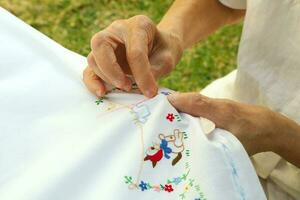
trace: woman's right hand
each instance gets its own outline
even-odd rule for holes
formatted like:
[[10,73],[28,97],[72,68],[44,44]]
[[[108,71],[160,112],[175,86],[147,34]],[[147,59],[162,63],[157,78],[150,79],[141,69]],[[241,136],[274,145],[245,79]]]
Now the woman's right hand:
[[88,56],[88,65],[83,74],[83,80],[90,91],[98,96],[104,96],[108,89],[107,86],[111,85],[126,91],[130,91],[132,84],[132,80],[127,75],[132,75],[134,80],[143,94],[148,97],[152,97],[156,95],[158,87],[155,81],[160,77],[169,73],[177,63],[181,57],[183,51],[181,41],[175,34],[159,30],[155,24],[147,16],[139,15],[128,19],[115,21],[108,27],[94,35],[91,40],[91,51]]

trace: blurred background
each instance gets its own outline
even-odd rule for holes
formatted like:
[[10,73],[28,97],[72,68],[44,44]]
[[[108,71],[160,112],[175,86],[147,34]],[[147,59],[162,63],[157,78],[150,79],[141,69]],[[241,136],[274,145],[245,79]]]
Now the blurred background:
[[[0,0],[0,6],[3,7],[32,26],[67,48],[85,56],[90,52],[90,39],[93,34],[104,28],[114,20],[128,18],[137,14],[144,14],[148,16],[158,23],[174,0]],[[183,91],[198,91],[204,87],[215,79],[223,76],[236,68],[236,61],[238,45],[240,38],[242,28],[242,24],[224,27],[206,39],[185,52],[182,59],[173,72],[167,77],[160,80],[160,85],[166,87],[176,90]]]

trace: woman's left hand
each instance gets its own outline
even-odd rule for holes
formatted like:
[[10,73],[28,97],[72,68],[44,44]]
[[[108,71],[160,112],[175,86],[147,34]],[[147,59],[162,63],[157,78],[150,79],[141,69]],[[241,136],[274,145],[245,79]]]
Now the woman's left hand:
[[[292,161],[300,163],[298,152],[294,151],[295,155],[288,153],[290,151],[286,145],[296,145],[300,142],[299,137],[300,139],[299,125],[280,114],[272,111],[270,109],[263,107],[240,103],[230,100],[209,98],[197,93],[175,93],[168,96],[170,103],[178,110],[198,117],[199,116],[206,118],[212,121],[216,124],[216,127],[224,129],[235,135],[243,145],[250,156],[260,152],[272,151],[280,154],[287,150],[287,157],[291,157]],[[289,135],[289,130],[293,134]]]

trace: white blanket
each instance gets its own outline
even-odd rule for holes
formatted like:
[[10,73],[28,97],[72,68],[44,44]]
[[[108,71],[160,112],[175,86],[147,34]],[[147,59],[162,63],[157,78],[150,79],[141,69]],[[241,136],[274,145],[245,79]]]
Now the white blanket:
[[75,200],[162,199],[214,200],[225,199],[257,200],[266,199],[256,174],[246,153],[239,141],[231,134],[223,130],[217,129],[209,135],[204,134],[197,118],[177,112],[168,102],[166,96],[170,91],[166,89],[160,89],[159,94],[151,100],[139,94],[128,94],[115,90],[102,99],[97,99],[87,91],[82,81],[82,71],[86,64],[85,58],[64,48],[0,8],[0,152],[0,200]]

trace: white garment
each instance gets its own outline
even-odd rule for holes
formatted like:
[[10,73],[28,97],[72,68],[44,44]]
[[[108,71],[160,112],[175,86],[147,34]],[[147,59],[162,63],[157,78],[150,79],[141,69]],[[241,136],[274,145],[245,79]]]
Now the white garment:
[[247,154],[237,139],[226,131],[217,129],[207,136],[203,133],[198,120],[188,115],[178,113],[168,102],[166,96],[169,91],[161,88],[159,95],[149,100],[138,94],[127,94],[116,90],[104,99],[97,100],[94,96],[88,93],[82,81],[81,75],[86,63],[85,58],[67,50],[0,8],[0,134],[0,200],[94,200],[105,199],[109,200],[126,199],[198,199],[217,200],[221,199],[256,200],[266,199]]
[[[213,97],[228,98],[248,103],[266,106],[275,111],[283,114],[299,123],[300,123],[300,0],[219,0],[225,5],[235,9],[247,9],[245,18],[243,31],[238,54],[238,69],[224,78],[217,81],[206,88],[202,93]],[[300,199],[300,169],[283,160],[277,155],[271,152],[256,154],[253,159],[254,164],[258,173],[261,177],[270,179],[280,187],[296,199]]]

